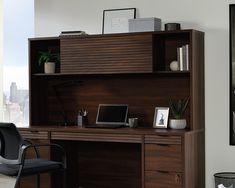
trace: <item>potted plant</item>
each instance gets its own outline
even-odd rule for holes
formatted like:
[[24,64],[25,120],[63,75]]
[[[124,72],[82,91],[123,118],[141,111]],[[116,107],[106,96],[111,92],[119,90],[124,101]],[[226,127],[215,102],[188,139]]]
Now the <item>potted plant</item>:
[[38,62],[39,62],[39,66],[42,66],[40,65],[44,64],[44,72],[47,73],[55,73],[55,66],[56,62],[59,62],[60,58],[59,54],[57,53],[53,53],[50,51],[43,52],[41,51],[38,53],[40,54]]
[[183,129],[185,128],[187,124],[186,123],[186,119],[183,117],[186,109],[189,102],[189,97],[186,98],[177,100],[174,100],[170,98],[168,102],[169,102],[169,106],[171,114],[173,115],[174,119],[170,119],[169,123],[169,127],[173,129]]

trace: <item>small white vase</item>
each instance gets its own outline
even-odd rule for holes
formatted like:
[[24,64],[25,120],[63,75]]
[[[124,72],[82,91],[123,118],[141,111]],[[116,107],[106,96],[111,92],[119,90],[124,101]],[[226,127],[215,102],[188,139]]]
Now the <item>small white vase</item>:
[[44,72],[47,73],[55,73],[55,62],[45,62],[44,65]]
[[173,129],[182,129],[186,128],[186,119],[170,119],[169,123],[169,127]]

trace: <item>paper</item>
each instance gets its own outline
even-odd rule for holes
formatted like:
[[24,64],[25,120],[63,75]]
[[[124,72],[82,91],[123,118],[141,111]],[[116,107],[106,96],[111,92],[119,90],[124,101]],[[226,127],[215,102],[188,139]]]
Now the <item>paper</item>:
[[229,186],[230,187],[226,187],[222,184],[220,184],[219,183],[218,188],[233,188],[233,185]]

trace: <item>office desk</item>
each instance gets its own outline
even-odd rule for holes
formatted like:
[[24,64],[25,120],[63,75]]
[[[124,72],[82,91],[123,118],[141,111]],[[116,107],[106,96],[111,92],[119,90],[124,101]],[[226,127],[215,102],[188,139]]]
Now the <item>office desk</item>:
[[[66,150],[68,157],[68,170],[67,175],[69,188],[76,188],[80,187],[89,188],[153,188],[169,188],[173,187],[178,188],[202,188],[204,180],[204,148],[203,144],[204,138],[204,130],[195,131],[162,129],[142,128],[101,129],[72,127],[60,127],[42,126],[44,127],[20,128],[19,129],[23,137],[29,139],[51,142],[61,144]],[[52,187],[61,187],[58,178],[52,178]],[[46,153],[53,158],[57,157],[56,153],[52,151]]]

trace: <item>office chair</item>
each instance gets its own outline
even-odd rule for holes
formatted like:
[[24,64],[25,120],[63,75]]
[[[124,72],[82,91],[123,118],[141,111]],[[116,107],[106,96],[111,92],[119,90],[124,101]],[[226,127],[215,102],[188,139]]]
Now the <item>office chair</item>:
[[[15,177],[16,179],[14,188],[20,187],[19,181],[20,183],[20,178],[24,176],[37,175],[37,188],[40,188],[40,173],[49,173],[61,170],[63,174],[64,181],[64,188],[66,184],[65,178],[66,162],[66,156],[64,151],[62,147],[56,144],[33,144],[29,141],[24,140],[21,136],[16,127],[13,123],[0,123],[0,174],[7,176]],[[62,160],[58,162],[58,161],[47,160],[40,157],[41,156],[38,149],[42,147],[49,147],[54,148],[61,152],[61,156]],[[33,148],[35,154],[35,158],[26,159],[26,152],[29,148]]]

